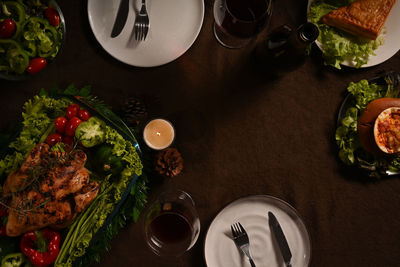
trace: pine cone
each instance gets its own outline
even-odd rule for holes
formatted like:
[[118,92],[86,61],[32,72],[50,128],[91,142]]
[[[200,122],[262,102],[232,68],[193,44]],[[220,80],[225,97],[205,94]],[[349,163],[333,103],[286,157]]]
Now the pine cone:
[[169,176],[167,177],[172,177],[176,176],[182,171],[183,167],[183,159],[180,152],[175,148],[166,148],[168,149],[158,152],[156,160],[155,169],[159,174]]
[[145,106],[142,102],[135,98],[130,98],[125,101],[124,107],[123,105],[122,109],[125,120],[128,125],[137,125],[147,117],[147,111]]

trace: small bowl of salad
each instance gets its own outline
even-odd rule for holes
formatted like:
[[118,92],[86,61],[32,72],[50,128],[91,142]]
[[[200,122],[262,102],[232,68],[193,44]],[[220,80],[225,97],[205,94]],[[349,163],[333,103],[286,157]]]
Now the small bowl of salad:
[[0,78],[8,80],[23,80],[45,69],[49,64],[53,63],[63,47],[65,42],[66,29],[64,17],[58,4],[53,0],[10,0],[6,1],[0,1]]

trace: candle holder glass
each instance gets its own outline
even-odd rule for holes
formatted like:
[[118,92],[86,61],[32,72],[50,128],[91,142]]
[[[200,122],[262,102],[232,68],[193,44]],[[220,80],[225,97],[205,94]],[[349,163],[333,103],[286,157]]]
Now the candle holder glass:
[[162,150],[168,148],[172,144],[175,139],[175,130],[171,122],[164,119],[158,118],[152,120],[147,123],[143,131],[143,139],[147,146],[155,150]]

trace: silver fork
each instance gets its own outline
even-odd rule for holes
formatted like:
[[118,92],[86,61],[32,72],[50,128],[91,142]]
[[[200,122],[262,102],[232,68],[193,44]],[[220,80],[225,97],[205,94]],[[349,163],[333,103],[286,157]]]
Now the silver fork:
[[249,246],[249,239],[247,234],[245,230],[242,225],[238,222],[231,225],[231,229],[234,241],[237,247],[243,251],[249,259],[250,263],[252,267],[256,267],[255,263],[250,255]]
[[145,0],[142,0],[142,5],[140,10],[135,20],[134,26],[135,32],[135,39],[139,41],[144,41],[146,38],[148,33],[149,27],[149,20],[148,13],[147,13]]

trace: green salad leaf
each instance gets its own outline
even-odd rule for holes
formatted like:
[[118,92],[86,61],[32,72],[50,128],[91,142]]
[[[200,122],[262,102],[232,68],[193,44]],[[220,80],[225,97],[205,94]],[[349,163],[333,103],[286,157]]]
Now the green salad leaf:
[[355,0],[316,0],[312,2],[308,15],[308,19],[317,25],[320,31],[318,39],[322,44],[323,55],[326,65],[330,65],[338,69],[341,69],[340,64],[347,60],[354,62],[356,67],[358,68],[367,63],[370,55],[375,55],[374,50],[384,43],[384,39],[381,35],[377,40],[368,40],[357,37],[325,24],[320,21],[321,17],[333,10],[343,6],[351,4]]
[[356,108],[361,111],[363,111],[369,103],[373,100],[386,96],[387,88],[386,86],[380,86],[376,84],[371,84],[366,80],[362,80],[356,83],[352,82],[349,85],[347,89],[349,93],[350,93],[354,96]]
[[339,153],[339,157],[342,161],[348,165],[351,165],[355,163],[354,151],[360,147],[360,144],[358,140],[357,131],[357,126],[359,109],[352,107],[354,108],[350,108],[346,111],[346,115],[342,121],[342,125],[337,128],[336,133],[336,142],[340,148]]
[[25,49],[29,52],[30,56],[34,57],[38,56],[51,59],[55,57],[58,51],[58,49],[61,43],[58,31],[46,20],[38,17],[31,17],[25,25],[23,29],[23,45]]

